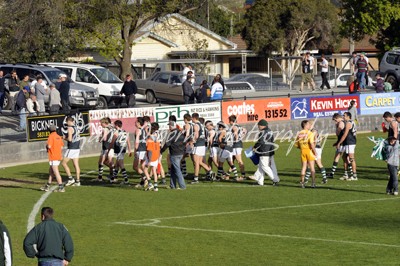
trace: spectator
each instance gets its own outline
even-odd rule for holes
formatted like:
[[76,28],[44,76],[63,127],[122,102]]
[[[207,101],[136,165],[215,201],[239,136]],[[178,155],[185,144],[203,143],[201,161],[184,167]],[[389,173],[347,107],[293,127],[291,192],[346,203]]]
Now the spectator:
[[327,78],[329,67],[328,61],[326,59],[324,54],[322,54],[321,57],[322,62],[320,64],[321,68],[321,72],[322,82],[320,89],[323,90],[325,86],[326,86],[329,91],[331,88]]
[[193,65],[189,64],[184,68],[183,73],[182,82],[184,82],[187,78],[187,77],[189,74],[190,71],[192,75],[194,75],[194,71],[192,66]]
[[4,71],[0,70],[0,114],[2,114],[2,110],[4,102],[5,92],[5,77],[3,76],[3,72]]
[[28,94],[29,96],[30,87],[28,86],[26,86],[22,88],[17,95],[16,103],[15,105],[15,109],[19,114],[20,121],[19,123],[19,127],[16,128],[17,131],[25,131],[26,129],[26,119],[27,105],[25,95]]
[[221,83],[220,84],[221,78],[219,77],[221,76],[217,77],[219,75],[215,76],[213,84],[211,90],[210,100],[213,101],[222,100],[223,96],[223,93],[224,89]]
[[[161,150],[161,154],[162,153],[169,148],[169,152],[171,165],[170,175],[171,174],[170,184],[170,188],[174,189],[178,188],[185,189],[186,187],[183,175],[181,169],[181,161],[185,152],[185,136],[177,127],[177,122],[171,121],[168,123],[169,127],[169,133],[167,137],[164,145]],[[179,186],[177,186],[177,181]]]
[[362,53],[356,63],[357,73],[357,80],[360,87],[360,89],[364,90],[365,92],[366,86],[366,74],[368,71],[368,63],[366,59],[364,57],[364,53]]
[[68,81],[67,80],[67,75],[65,74],[60,74],[59,77],[61,80],[61,81],[59,89],[61,100],[62,109],[64,114],[68,114],[70,110],[69,101],[69,97],[70,85]]
[[56,88],[54,84],[49,85],[50,89],[49,100],[50,114],[58,114],[59,110],[61,106],[61,100],[59,91]]
[[206,103],[210,101],[211,89],[208,84],[207,81],[208,80],[203,80],[200,86],[196,91],[195,95],[196,97],[196,101],[199,103]]
[[377,93],[381,93],[385,92],[384,88],[385,84],[384,86],[385,81],[384,80],[378,72],[375,77],[376,77],[376,84],[374,84],[374,85],[376,92]]
[[42,77],[40,76],[39,76],[36,78],[38,79],[33,82],[32,83],[32,88],[34,88],[34,92],[36,96],[37,100],[39,104],[40,109],[39,110],[40,114],[43,114],[45,111],[45,95],[49,94],[48,93],[47,86]]
[[11,75],[8,80],[8,86],[11,92],[12,91],[17,91],[17,88],[19,88],[20,81],[17,75],[17,73],[14,69],[11,73]]
[[31,91],[30,88],[29,75],[24,75],[23,80],[19,83],[19,87],[21,91],[25,86],[28,86],[29,88],[25,94],[26,101],[28,99],[29,99]]
[[214,85],[215,82],[219,82],[222,86],[223,90],[225,90],[225,87],[224,82],[220,74],[217,74],[214,79],[211,86]]
[[182,84],[183,95],[185,104],[190,104],[194,103],[195,94],[194,93],[193,86],[195,78],[193,74],[193,72],[189,71],[187,77],[183,83]]
[[29,116],[37,116],[40,111],[40,105],[38,101],[37,102],[37,98],[34,94],[30,94],[30,98],[26,101],[27,109]]
[[68,265],[74,254],[73,242],[69,232],[63,224],[56,222],[53,218],[53,209],[49,207],[43,207],[41,211],[41,223],[37,224],[25,237],[23,247],[27,257],[31,258],[38,257],[38,266],[46,266],[50,265],[59,266]]
[[8,231],[6,227],[2,222],[0,219],[0,265],[5,266],[11,266],[12,264],[12,252],[10,236]]
[[130,107],[134,107],[136,103],[135,99],[135,95],[137,92],[137,86],[135,82],[135,81],[132,80],[132,76],[131,74],[127,74],[126,77],[126,79],[122,88],[120,92],[121,96],[123,94],[125,94],[125,98],[127,106]]
[[310,83],[312,86],[312,91],[316,90],[314,89],[315,85],[313,79],[312,80],[311,67],[311,63],[307,55],[305,55],[303,56],[302,65],[302,76],[301,87],[299,92],[303,92],[304,83],[308,83],[307,84],[308,87]]

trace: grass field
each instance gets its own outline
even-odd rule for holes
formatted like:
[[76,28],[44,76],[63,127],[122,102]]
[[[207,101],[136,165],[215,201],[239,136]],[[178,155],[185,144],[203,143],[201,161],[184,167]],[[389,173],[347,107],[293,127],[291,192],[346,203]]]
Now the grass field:
[[[160,189],[158,193],[135,190],[131,187],[116,185],[98,185],[88,181],[96,177],[97,158],[86,158],[81,160],[83,186],[68,188],[66,193],[51,193],[42,205],[54,207],[55,219],[65,224],[73,237],[75,248],[75,255],[70,265],[276,265],[398,265],[400,208],[399,198],[385,194],[387,176],[386,163],[370,158],[372,144],[366,136],[383,136],[379,133],[359,134],[356,153],[359,181],[338,181],[342,173],[342,165],[337,176],[324,185],[320,184],[316,189],[300,189],[298,183],[300,162],[298,150],[293,150],[286,156],[289,143],[281,143],[275,158],[281,180],[279,187],[273,187],[269,181],[263,187],[251,185],[254,181],[202,183],[188,186],[187,190]],[[27,230],[28,217],[36,203],[44,193],[37,189],[47,180],[48,163],[40,163],[0,169],[0,218],[9,228],[13,243],[15,265],[37,265],[35,260],[26,259],[22,249],[22,242]],[[323,161],[326,168],[330,168],[334,151],[331,146],[334,141],[331,137],[324,148]],[[246,161],[247,172],[250,176],[256,170],[250,161]],[[130,182],[138,183],[137,175]],[[34,223],[40,222],[38,214]]]

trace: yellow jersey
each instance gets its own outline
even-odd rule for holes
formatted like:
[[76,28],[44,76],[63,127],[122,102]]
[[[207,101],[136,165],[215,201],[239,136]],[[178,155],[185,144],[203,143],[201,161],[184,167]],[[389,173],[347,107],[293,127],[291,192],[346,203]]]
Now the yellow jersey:
[[314,139],[315,139],[314,135],[311,131],[307,130],[303,130],[301,131],[300,131],[297,137],[295,145],[298,148],[302,150],[310,150],[312,149],[311,145],[314,143]]

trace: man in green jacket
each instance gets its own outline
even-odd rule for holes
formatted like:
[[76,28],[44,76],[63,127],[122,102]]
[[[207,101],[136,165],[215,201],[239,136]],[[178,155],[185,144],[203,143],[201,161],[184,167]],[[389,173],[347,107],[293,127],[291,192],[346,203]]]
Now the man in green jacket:
[[38,257],[38,266],[46,266],[50,265],[57,266],[65,266],[71,261],[74,253],[73,242],[71,237],[68,231],[64,225],[55,221],[53,218],[53,209],[49,207],[43,207],[41,211],[41,218],[42,222],[35,226],[27,235],[24,240],[24,244],[23,246],[26,256],[30,258]]
[[0,266],[11,266],[12,264],[12,255],[11,242],[9,234],[7,229],[5,225],[0,220]]

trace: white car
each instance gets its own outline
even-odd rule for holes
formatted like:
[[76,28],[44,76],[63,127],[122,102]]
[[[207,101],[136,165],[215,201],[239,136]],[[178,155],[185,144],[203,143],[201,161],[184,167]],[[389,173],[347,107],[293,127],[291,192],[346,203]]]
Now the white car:
[[83,84],[90,87],[97,89],[99,95],[97,109],[107,109],[109,104],[113,104],[115,102],[121,102],[122,97],[120,94],[120,92],[124,83],[113,73],[107,69],[103,67],[95,65],[86,64],[70,63],[64,63],[46,62],[40,64],[54,67],[64,72],[75,82],[79,84]]

